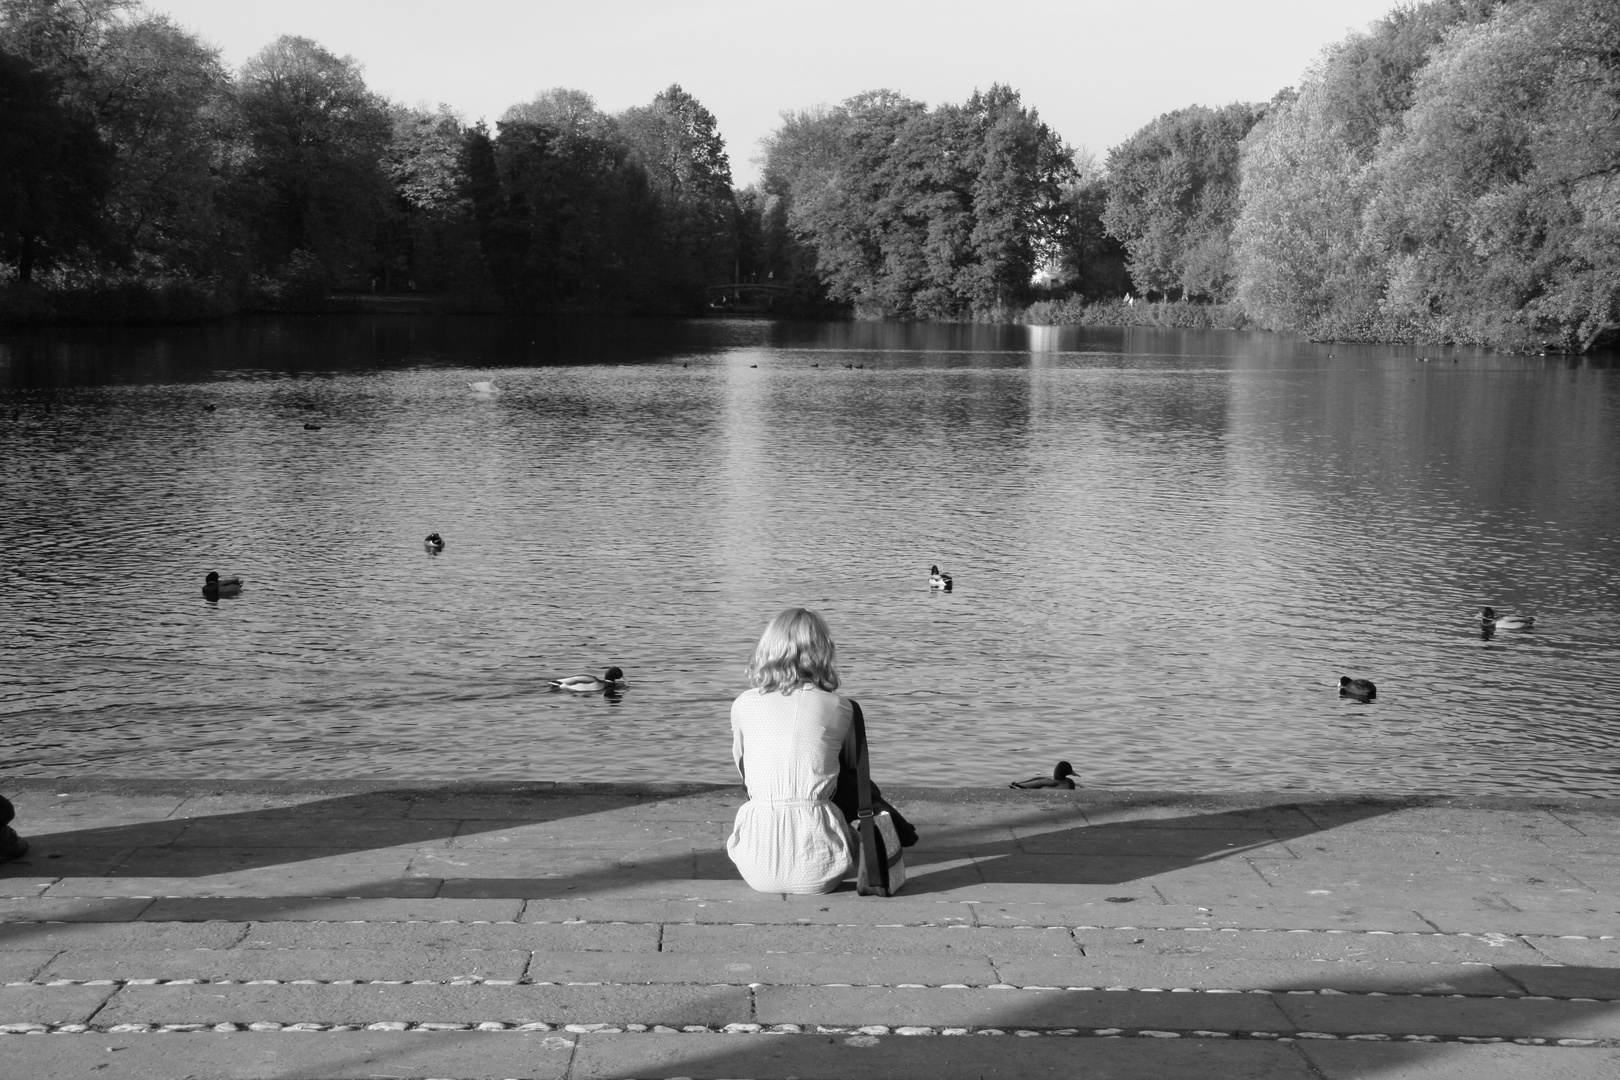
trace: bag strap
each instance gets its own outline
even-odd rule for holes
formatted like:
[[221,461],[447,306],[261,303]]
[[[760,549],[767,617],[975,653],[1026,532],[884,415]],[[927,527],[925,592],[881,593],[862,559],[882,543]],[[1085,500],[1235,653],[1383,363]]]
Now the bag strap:
[[873,868],[874,874],[879,864],[876,824],[873,820],[873,808],[869,775],[868,750],[862,710],[858,703],[852,699],[852,726],[856,741],[856,761],[858,808],[857,826],[867,866]]

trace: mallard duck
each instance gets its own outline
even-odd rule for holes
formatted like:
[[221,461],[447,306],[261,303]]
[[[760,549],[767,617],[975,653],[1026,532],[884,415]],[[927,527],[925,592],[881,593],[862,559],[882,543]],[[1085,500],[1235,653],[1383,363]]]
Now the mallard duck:
[[1075,782],[1071,779],[1075,774],[1070,763],[1064,760],[1058,762],[1050,776],[1038,776],[1010,783],[1009,788],[1026,789],[1057,788],[1073,789],[1076,787]]
[[1482,608],[1481,625],[1488,625],[1496,629],[1505,630],[1517,630],[1532,629],[1535,620],[1533,616],[1504,615],[1498,616],[1492,607],[1486,607]]
[[491,380],[483,381],[472,381],[467,384],[475,394],[486,395],[495,395],[501,392],[500,388]]
[[437,532],[429,534],[424,541],[424,547],[427,552],[434,554],[444,551],[445,542]]
[[948,592],[952,591],[953,583],[951,575],[940,571],[937,565],[931,565],[930,569],[929,586],[933,589],[940,589]]
[[579,675],[550,680],[548,684],[551,689],[581,693],[600,692],[620,689],[625,685],[624,673],[619,667],[615,666],[607,669],[602,677]]
[[206,597],[213,599],[223,596],[233,596],[239,594],[242,588],[242,579],[238,577],[223,578],[216,572],[210,571],[206,577],[203,592]]
[[1370,680],[1341,676],[1339,683],[1339,694],[1343,697],[1350,697],[1363,702],[1369,701],[1376,698],[1376,686]]

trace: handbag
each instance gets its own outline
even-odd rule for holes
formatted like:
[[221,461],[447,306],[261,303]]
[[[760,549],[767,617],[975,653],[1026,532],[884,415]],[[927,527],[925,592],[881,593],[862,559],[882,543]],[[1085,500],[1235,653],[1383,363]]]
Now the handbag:
[[874,811],[869,775],[868,752],[862,710],[857,702],[852,701],[852,723],[857,745],[857,787],[859,808],[856,825],[858,836],[856,890],[859,895],[893,896],[904,885],[906,878],[903,848],[891,815],[886,811]]

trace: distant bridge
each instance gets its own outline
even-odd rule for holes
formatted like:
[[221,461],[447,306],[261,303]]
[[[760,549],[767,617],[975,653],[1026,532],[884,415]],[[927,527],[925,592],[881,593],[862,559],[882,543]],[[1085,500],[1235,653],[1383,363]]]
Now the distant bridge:
[[761,311],[769,309],[776,299],[790,295],[790,287],[772,283],[739,282],[707,286],[705,290],[711,308],[724,310]]

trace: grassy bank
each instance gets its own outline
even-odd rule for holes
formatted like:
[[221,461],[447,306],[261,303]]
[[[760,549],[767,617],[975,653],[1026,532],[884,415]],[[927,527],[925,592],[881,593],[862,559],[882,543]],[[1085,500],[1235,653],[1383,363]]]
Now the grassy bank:
[[1117,300],[1087,302],[1078,297],[1054,301],[1040,301],[1027,308],[1020,321],[1036,325],[1134,326],[1198,329],[1245,329],[1252,325],[1236,304],[1201,304],[1184,301],[1149,302],[1141,299],[1133,303]]

